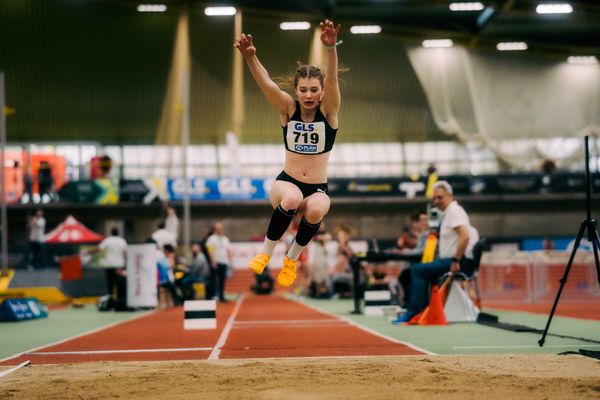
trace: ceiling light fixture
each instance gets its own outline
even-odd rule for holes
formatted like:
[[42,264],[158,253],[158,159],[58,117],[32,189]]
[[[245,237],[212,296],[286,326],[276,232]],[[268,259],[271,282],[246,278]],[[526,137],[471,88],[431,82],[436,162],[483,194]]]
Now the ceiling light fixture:
[[283,30],[306,30],[310,29],[310,23],[305,21],[298,21],[296,22],[282,22],[280,25],[280,29]]
[[479,2],[453,2],[455,3],[450,3],[449,8],[452,11],[480,11],[484,9],[485,7],[483,3]]
[[569,56],[566,61],[570,64],[588,64],[586,65],[598,64],[598,59],[594,56]]
[[232,7],[229,6],[225,7],[206,7],[204,11],[205,15],[210,16],[228,16],[235,15],[237,11],[235,7]]
[[501,42],[496,45],[497,50],[502,51],[523,51],[528,49],[528,47],[527,43],[523,42]]
[[137,6],[137,11],[140,12],[166,12],[167,8],[168,7],[164,4],[141,4]]
[[568,3],[547,3],[545,4],[541,4],[537,5],[536,10],[537,14],[567,14],[573,12],[573,7]]
[[431,39],[427,40],[424,40],[421,45],[425,48],[448,48],[453,46],[453,41],[450,39]]
[[354,25],[356,26],[351,26],[350,31],[353,34],[375,34],[380,33],[382,29],[379,25]]

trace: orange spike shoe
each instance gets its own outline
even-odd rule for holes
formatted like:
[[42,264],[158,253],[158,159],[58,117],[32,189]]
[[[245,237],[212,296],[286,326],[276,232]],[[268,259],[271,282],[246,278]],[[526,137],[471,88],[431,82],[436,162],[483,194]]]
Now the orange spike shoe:
[[279,284],[282,286],[288,287],[292,285],[296,278],[296,260],[291,259],[286,256],[283,263],[283,267],[277,278]]
[[262,273],[269,262],[271,257],[267,254],[262,253],[257,255],[256,255],[254,259],[248,264],[248,268],[252,271],[256,273],[258,275],[262,274]]

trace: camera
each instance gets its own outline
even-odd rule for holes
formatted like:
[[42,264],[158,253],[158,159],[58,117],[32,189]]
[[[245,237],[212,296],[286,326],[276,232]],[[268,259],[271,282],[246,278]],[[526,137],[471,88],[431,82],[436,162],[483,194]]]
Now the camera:
[[438,230],[440,226],[440,222],[441,213],[439,209],[438,208],[431,205],[428,205],[427,213],[428,217],[428,224],[430,229],[434,230]]

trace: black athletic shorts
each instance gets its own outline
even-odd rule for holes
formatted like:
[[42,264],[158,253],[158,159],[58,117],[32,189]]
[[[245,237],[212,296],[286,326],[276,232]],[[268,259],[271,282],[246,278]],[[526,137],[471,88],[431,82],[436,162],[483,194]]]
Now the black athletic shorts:
[[326,194],[328,190],[328,186],[327,182],[323,183],[316,184],[312,184],[304,183],[290,176],[283,170],[275,179],[278,180],[289,182],[295,185],[300,189],[302,193],[304,198],[305,198],[316,192],[321,192]]

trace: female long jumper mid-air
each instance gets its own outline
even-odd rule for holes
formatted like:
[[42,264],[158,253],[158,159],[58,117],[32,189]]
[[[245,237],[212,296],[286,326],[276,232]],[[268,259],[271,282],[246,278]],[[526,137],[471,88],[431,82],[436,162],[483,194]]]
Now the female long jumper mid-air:
[[257,58],[252,36],[243,34],[237,39],[234,45],[242,54],[253,77],[270,104],[277,110],[283,131],[283,139],[286,150],[284,170],[278,175],[270,192],[270,202],[274,209],[268,228],[263,250],[249,264],[249,269],[260,275],[268,263],[275,247],[287,229],[297,211],[301,212],[303,217],[299,225],[296,237],[284,260],[282,269],[277,279],[281,286],[290,286],[296,278],[296,263],[302,251],[317,232],[320,224],[330,208],[330,200],[327,194],[327,166],[330,153],[336,137],[341,99],[338,82],[337,35],[341,26],[335,27],[332,21],[326,20],[320,23],[322,32],[320,38],[326,50],[325,73],[315,66],[309,65],[302,65],[294,72],[293,85],[297,100],[293,99],[288,93],[280,89]]

